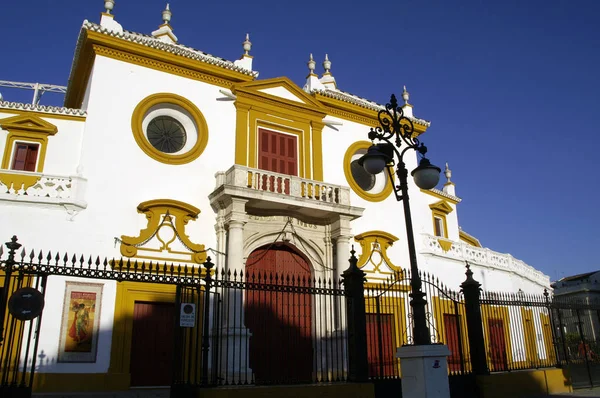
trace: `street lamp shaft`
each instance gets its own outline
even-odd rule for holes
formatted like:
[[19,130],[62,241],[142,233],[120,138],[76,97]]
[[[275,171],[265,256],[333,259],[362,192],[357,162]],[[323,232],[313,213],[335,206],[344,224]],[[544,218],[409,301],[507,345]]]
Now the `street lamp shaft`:
[[405,164],[400,157],[396,169],[396,173],[400,183],[401,199],[403,203],[406,227],[407,240],[409,252],[409,257],[411,273],[411,291],[410,295],[411,299],[410,304],[412,308],[413,316],[413,341],[415,345],[424,345],[431,344],[430,333],[427,325],[426,312],[426,304],[425,295],[422,291],[422,281],[418,269],[415,244],[411,213],[408,192],[408,171]]

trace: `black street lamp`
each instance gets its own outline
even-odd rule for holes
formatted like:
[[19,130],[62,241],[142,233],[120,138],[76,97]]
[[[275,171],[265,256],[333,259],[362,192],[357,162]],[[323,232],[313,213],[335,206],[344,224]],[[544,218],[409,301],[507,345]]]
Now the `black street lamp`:
[[[413,135],[414,129],[412,121],[404,115],[403,110],[398,104],[395,95],[392,94],[390,103],[386,104],[385,109],[380,110],[378,114],[379,126],[371,129],[368,135],[371,141],[377,140],[382,142],[373,145],[368,149],[367,153],[360,158],[358,162],[368,173],[375,175],[387,169],[389,174],[389,178],[393,186],[396,199],[403,202],[405,217],[411,274],[411,304],[413,315],[413,341],[415,345],[422,345],[431,344],[429,329],[427,325],[425,293],[422,292],[422,282],[418,270],[414,237],[408,193],[408,171],[403,160],[404,154],[409,150],[415,150],[423,156],[417,168],[411,172],[416,185],[422,189],[430,189],[435,187],[439,181],[440,168],[431,164],[424,156],[428,149]],[[395,165],[399,185],[393,184],[392,169]]]

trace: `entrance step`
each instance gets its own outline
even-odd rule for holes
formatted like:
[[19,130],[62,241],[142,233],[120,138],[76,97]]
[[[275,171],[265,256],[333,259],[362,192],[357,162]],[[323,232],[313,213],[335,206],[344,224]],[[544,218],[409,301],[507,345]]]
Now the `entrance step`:
[[170,390],[169,388],[164,388],[162,389],[133,389],[124,391],[102,392],[80,392],[58,393],[34,393],[32,398],[169,398]]

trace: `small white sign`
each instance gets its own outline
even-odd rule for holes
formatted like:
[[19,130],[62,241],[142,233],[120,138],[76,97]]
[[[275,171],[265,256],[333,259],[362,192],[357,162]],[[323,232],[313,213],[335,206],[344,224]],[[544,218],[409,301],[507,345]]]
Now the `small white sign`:
[[180,316],[180,327],[186,327],[190,328],[195,326],[196,307],[194,303],[181,303]]

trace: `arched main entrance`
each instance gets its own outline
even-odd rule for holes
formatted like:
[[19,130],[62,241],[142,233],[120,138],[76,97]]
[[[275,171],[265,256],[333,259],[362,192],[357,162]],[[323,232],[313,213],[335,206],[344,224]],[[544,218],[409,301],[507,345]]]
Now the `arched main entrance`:
[[312,296],[292,288],[280,288],[284,286],[310,286],[312,275],[309,260],[293,246],[286,244],[262,246],[252,252],[246,261],[246,275],[248,281],[272,286],[263,286],[255,290],[247,289],[245,293],[245,322],[252,335],[249,342],[249,365],[255,376],[255,382],[259,384],[288,382],[288,383],[312,381],[313,361],[312,322]]

